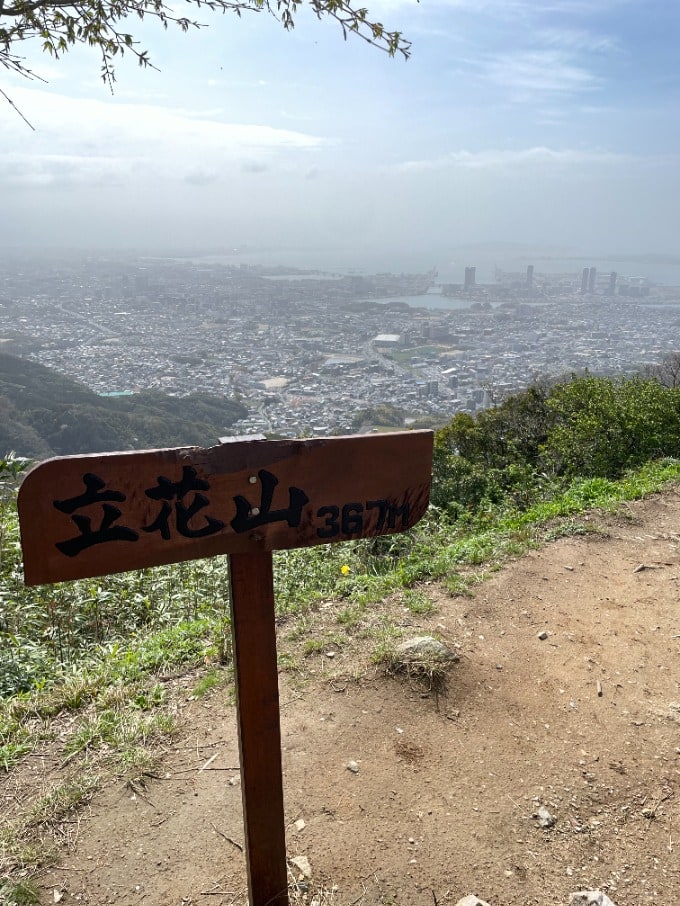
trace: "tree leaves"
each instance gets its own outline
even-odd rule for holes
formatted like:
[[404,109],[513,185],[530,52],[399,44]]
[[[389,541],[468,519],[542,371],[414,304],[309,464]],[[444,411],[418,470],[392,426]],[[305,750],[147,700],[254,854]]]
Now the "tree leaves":
[[[101,76],[112,90],[115,79],[114,57],[131,53],[142,67],[152,66],[147,50],[141,49],[131,32],[119,30],[118,24],[134,16],[141,20],[152,16],[166,29],[171,23],[184,32],[192,28],[202,28],[204,24],[177,13],[177,7],[161,0],[19,0],[0,0],[0,66],[30,78],[35,76],[15,50],[17,43],[36,37],[43,38],[43,51],[58,59],[74,45],[83,44],[99,48],[102,57]],[[372,21],[365,7],[354,8],[352,0],[306,0],[318,19],[331,17],[337,21],[345,38],[351,33],[392,56],[400,55],[408,59],[411,44],[397,31],[387,31],[381,22]],[[302,0],[184,0],[188,5],[215,13],[267,12],[279,20],[286,31],[293,29]]]

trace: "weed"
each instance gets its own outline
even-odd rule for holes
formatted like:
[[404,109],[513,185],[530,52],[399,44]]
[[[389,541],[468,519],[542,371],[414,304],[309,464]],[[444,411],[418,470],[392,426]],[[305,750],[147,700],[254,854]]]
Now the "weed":
[[133,779],[138,778],[151,771],[156,767],[157,761],[157,757],[145,747],[141,745],[130,745],[122,750],[117,757],[118,764],[123,774],[128,777]]
[[277,660],[278,668],[289,672],[296,673],[300,671],[301,667],[299,660],[293,654],[286,652],[278,653]]
[[401,631],[391,623],[383,620],[373,633],[375,639],[375,643],[371,659],[372,663],[376,665],[384,665],[390,661],[396,654],[397,643],[401,635]]
[[405,607],[414,615],[429,615],[435,610],[435,606],[431,598],[423,591],[419,589],[409,589],[404,591],[402,599]]
[[228,677],[224,670],[216,668],[210,668],[198,681],[194,687],[193,694],[196,698],[202,698],[212,690],[226,683]]
[[90,800],[93,794],[99,785],[99,776],[85,773],[77,775],[64,783],[55,787],[35,803],[26,819],[26,826],[53,825],[58,823],[84,803]]
[[303,656],[307,657],[314,654],[318,654],[322,652],[326,646],[323,640],[313,638],[311,639],[307,639],[303,647]]
[[132,706],[141,710],[148,710],[156,707],[164,701],[165,697],[165,687],[159,683],[155,683],[150,690],[140,691],[131,701]]
[[338,612],[336,618],[337,622],[347,629],[350,629],[358,625],[361,621],[364,615],[365,607],[358,605],[352,605],[354,606],[349,606]]
[[31,906],[40,902],[40,892],[38,887],[30,880],[22,880],[15,882],[10,880],[6,880],[0,884],[0,903],[7,904],[7,906]]
[[570,537],[592,535],[599,535],[607,538],[609,533],[601,527],[593,524],[573,519],[568,519],[546,529],[542,536],[542,540],[546,542],[557,540],[564,537]]

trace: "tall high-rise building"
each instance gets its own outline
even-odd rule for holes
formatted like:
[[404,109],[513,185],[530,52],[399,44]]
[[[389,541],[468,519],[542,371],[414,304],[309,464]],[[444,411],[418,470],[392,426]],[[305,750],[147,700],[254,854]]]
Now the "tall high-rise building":
[[465,267],[465,280],[464,289],[468,290],[475,286],[476,274],[476,267],[472,266],[473,267]]
[[534,266],[528,264],[526,274],[526,283],[527,287],[531,288],[533,286]]
[[595,267],[591,267],[589,272],[588,285],[588,289],[589,293],[595,293],[597,275],[597,271]]
[[581,294],[585,294],[588,290],[589,272],[589,267],[584,267],[582,272],[581,289]]
[[617,272],[613,271],[610,273],[608,291],[609,295],[615,295],[616,291]]

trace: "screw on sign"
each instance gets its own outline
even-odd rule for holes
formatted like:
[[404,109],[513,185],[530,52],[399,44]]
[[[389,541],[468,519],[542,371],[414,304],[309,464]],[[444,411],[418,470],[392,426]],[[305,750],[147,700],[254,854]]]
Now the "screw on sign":
[[288,903],[273,585],[272,551],[381,535],[407,530],[423,516],[429,503],[433,441],[430,430],[387,434],[278,441],[239,438],[212,448],[186,448],[54,458],[37,465],[25,477],[18,500],[26,585],[77,579],[222,554],[230,556],[231,598],[246,857],[251,906]]

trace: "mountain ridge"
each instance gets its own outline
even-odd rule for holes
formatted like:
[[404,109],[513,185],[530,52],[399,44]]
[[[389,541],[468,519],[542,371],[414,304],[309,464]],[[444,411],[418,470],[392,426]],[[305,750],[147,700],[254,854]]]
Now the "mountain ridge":
[[175,397],[152,389],[121,397],[102,397],[82,384],[38,363],[6,353],[0,353],[0,452],[6,455],[10,451],[30,459],[43,459],[51,456],[187,445],[207,446],[216,442],[218,437],[228,433],[232,424],[247,414],[247,408],[239,401],[196,392],[184,397]]

